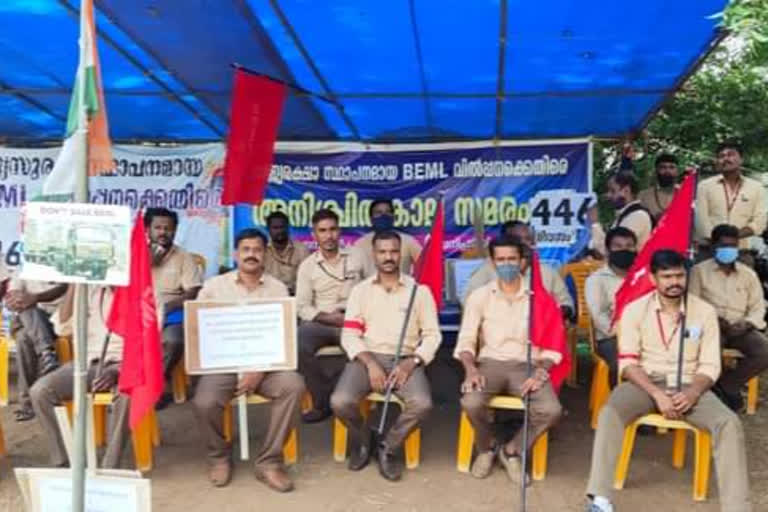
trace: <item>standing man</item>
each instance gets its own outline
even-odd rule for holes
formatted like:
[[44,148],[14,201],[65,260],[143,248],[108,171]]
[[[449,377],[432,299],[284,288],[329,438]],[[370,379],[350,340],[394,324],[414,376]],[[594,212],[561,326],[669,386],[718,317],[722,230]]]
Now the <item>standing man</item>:
[[673,154],[663,153],[657,157],[655,161],[656,181],[654,185],[639,192],[638,199],[642,205],[649,211],[655,222],[657,222],[670,204],[675,194],[677,188],[676,186],[679,174],[677,158]]
[[712,230],[711,239],[714,256],[695,265],[691,274],[690,291],[714,306],[717,312],[723,348],[737,349],[745,356],[739,360],[735,369],[724,371],[714,390],[729,407],[738,413],[743,408],[742,387],[752,378],[768,368],[768,341],[761,331],[765,329],[765,303],[762,286],[755,272],[747,266],[737,261],[739,253],[739,230],[735,226],[722,224]]
[[623,280],[636,257],[636,237],[632,231],[624,227],[617,227],[610,230],[606,236],[606,248],[608,256],[606,264],[595,272],[588,276],[585,283],[585,297],[594,329],[597,353],[609,365],[611,386],[617,384],[617,367],[618,355],[616,334],[613,319],[615,307],[615,295]]
[[338,215],[330,209],[320,209],[312,217],[313,234],[319,249],[301,263],[298,270],[296,295],[298,314],[301,321],[298,331],[299,347],[299,370],[304,376],[313,399],[314,409],[304,414],[303,421],[309,423],[322,421],[331,415],[330,396],[334,381],[326,376],[315,353],[324,346],[339,345],[347,302],[352,287],[362,280],[364,265],[359,251],[339,248],[340,232]]
[[677,366],[684,291],[686,287],[686,261],[680,254],[669,250],[658,250],[651,258],[651,274],[657,290],[629,304],[622,313],[619,324],[619,371],[625,382],[616,387],[600,414],[593,449],[591,470],[587,493],[591,500],[588,508],[589,512],[612,512],[611,496],[616,468],[626,425],[643,415],[656,412],[669,419],[682,419],[711,433],[721,506],[722,511],[737,512],[751,512],[743,428],[739,418],[709,391],[720,375],[719,331],[714,308],[695,295],[689,294],[685,306],[686,337],[682,372],[683,390],[678,392],[675,387],[678,373]]
[[[379,470],[383,477],[391,481],[400,480],[402,473],[402,466],[395,456],[410,432],[427,417],[432,407],[430,386],[424,368],[433,359],[441,341],[436,305],[429,289],[401,272],[401,239],[398,233],[392,231],[376,232],[373,238],[374,255],[378,273],[352,288],[345,317],[342,344],[350,360],[343,372],[331,398],[332,410],[347,427],[350,434],[350,448],[349,470],[358,471],[367,465],[372,451],[372,437],[360,412],[360,402],[372,391],[384,394],[390,385],[406,406],[377,447]],[[403,342],[400,360],[395,360],[400,335],[415,286],[415,297]]]
[[608,180],[606,197],[616,210],[615,219],[610,228],[622,226],[633,231],[637,239],[637,250],[641,251],[649,237],[654,225],[653,215],[645,208],[637,197],[638,191],[638,184],[636,178],[630,172],[617,172]]
[[[270,399],[270,418],[263,446],[256,458],[254,471],[257,479],[278,492],[287,492],[293,490],[293,484],[283,467],[282,448],[289,434],[298,425],[301,398],[305,390],[303,378],[296,371],[277,371],[273,372],[249,372],[238,378],[237,374],[209,374],[201,376],[193,400],[196,414],[206,441],[210,466],[209,479],[215,487],[224,487],[230,482],[232,469],[230,448],[223,435],[223,410],[235,396],[256,392]],[[280,298],[289,296],[285,285],[272,276],[264,273],[264,259],[267,242],[266,236],[256,229],[243,229],[236,237],[234,258],[237,265],[237,269],[207,280],[199,295],[199,300],[245,301],[252,299]]]
[[698,186],[696,202],[696,231],[700,249],[700,254],[704,257],[708,257],[711,250],[709,237],[714,227],[721,224],[734,225],[739,231],[739,249],[746,250],[750,248],[749,237],[759,236],[765,231],[768,218],[766,204],[765,191],[761,183],[742,175],[742,150],[739,144],[730,141],[721,143],[717,149],[716,166],[720,174],[701,181]]
[[304,243],[290,239],[290,219],[283,211],[274,211],[267,216],[266,223],[270,240],[265,257],[265,271],[285,284],[291,295],[295,295],[297,272],[300,264],[310,253]]
[[[489,247],[490,255],[497,278],[469,294],[454,355],[464,365],[465,379],[461,387],[462,394],[461,404],[475,430],[475,442],[478,454],[471,468],[472,475],[482,479],[489,475],[497,457],[505,468],[511,480],[519,484],[525,473],[520,456],[523,450],[528,450],[539,436],[555,424],[561,416],[562,408],[549,379],[549,369],[560,362],[562,355],[557,352],[531,347],[534,369],[530,378],[527,372],[528,321],[530,306],[530,297],[522,274],[529,265],[528,248],[517,239],[502,237],[492,241]],[[488,404],[494,395],[508,393],[520,396],[530,395],[530,433],[527,446],[522,446],[522,429],[502,447],[495,438]]]
[[178,214],[165,208],[147,208],[143,221],[149,237],[149,247],[152,260],[152,274],[156,298],[159,310],[163,312],[162,332],[163,346],[163,364],[165,379],[169,378],[173,369],[183,355],[184,345],[183,323],[181,317],[184,301],[195,299],[202,285],[203,270],[195,261],[191,254],[173,243],[178,225]]
[[[358,239],[353,246],[360,251],[363,256],[364,268],[364,276],[369,277],[376,274],[376,267],[372,241],[377,232],[390,231],[394,229],[394,205],[391,199],[383,198],[374,198],[370,205],[369,210],[373,231]],[[406,233],[398,232],[401,238],[402,244],[400,271],[410,276],[414,263],[421,253],[422,247],[416,239]]]

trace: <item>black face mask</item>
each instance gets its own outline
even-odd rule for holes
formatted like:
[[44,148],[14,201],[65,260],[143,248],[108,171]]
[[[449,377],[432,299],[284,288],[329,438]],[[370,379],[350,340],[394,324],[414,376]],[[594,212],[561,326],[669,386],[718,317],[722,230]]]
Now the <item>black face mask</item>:
[[623,270],[628,270],[631,266],[635,259],[637,254],[635,251],[627,250],[621,250],[617,251],[611,251],[608,256],[608,260],[610,265]]
[[676,177],[664,174],[657,174],[657,182],[660,187],[665,188],[674,186],[676,182]]

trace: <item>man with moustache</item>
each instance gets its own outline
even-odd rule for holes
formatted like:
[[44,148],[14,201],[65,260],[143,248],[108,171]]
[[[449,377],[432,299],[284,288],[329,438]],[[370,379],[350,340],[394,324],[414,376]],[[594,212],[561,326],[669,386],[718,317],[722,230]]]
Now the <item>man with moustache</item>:
[[[357,472],[367,465],[373,450],[373,436],[366,426],[359,407],[361,401],[372,391],[384,394],[389,386],[406,406],[376,448],[380,473],[386,480],[395,481],[402,477],[402,463],[396,455],[412,430],[427,417],[432,407],[430,386],[424,368],[433,360],[441,341],[436,304],[429,289],[401,271],[401,239],[398,233],[391,231],[377,232],[373,238],[373,249],[378,273],[355,286],[350,294],[345,316],[341,343],[350,360],[346,366],[331,397],[332,410],[347,427],[350,435],[350,455],[348,468]],[[412,292],[415,294],[399,360],[395,358]]]
[[[289,434],[298,425],[301,399],[305,389],[304,380],[296,371],[276,371],[272,372],[251,372],[243,374],[240,378],[235,374],[208,374],[201,376],[193,400],[195,411],[205,439],[208,452],[210,480],[215,487],[224,487],[230,482],[232,469],[231,448],[224,438],[222,425],[224,409],[235,396],[255,392],[270,399],[270,419],[262,448],[256,458],[254,470],[256,478],[277,492],[287,492],[293,490],[293,484],[283,467],[282,448]],[[264,273],[264,259],[267,242],[266,236],[255,228],[243,229],[236,237],[234,258],[237,265],[237,269],[207,280],[199,294],[198,300],[246,301],[252,299],[280,298],[289,296],[286,286],[275,278]]]
[[652,186],[645,189],[639,192],[637,197],[641,205],[645,207],[657,223],[670,204],[675,194],[677,188],[676,185],[679,174],[677,158],[673,155],[668,153],[663,153],[657,157],[654,163],[656,174],[656,183]]
[[304,376],[313,400],[313,409],[303,415],[303,422],[312,423],[323,421],[331,415],[329,398],[335,381],[326,375],[319,359],[315,354],[321,347],[339,345],[347,302],[352,287],[363,278],[364,267],[363,258],[358,250],[351,250],[339,247],[340,233],[338,214],[329,209],[320,209],[312,217],[313,236],[318,243],[318,250],[299,265],[297,276],[296,298],[299,317],[301,321],[298,331],[298,346],[299,370]]
[[265,258],[265,271],[285,284],[292,296],[295,292],[298,266],[310,253],[306,246],[299,241],[292,240],[290,236],[290,219],[283,211],[274,211],[267,216],[266,224],[270,239]]
[[[589,512],[610,512],[614,510],[611,500],[616,466],[626,425],[640,416],[656,412],[671,420],[682,419],[711,433],[721,506],[721,510],[732,512],[751,512],[743,428],[738,416],[724,405],[710,390],[719,377],[721,368],[718,324],[715,309],[697,296],[689,294],[685,302],[683,296],[686,286],[686,262],[682,255],[670,250],[659,250],[653,254],[650,266],[651,274],[656,290],[625,306],[619,322],[619,371],[624,381],[615,388],[600,414],[593,449],[591,471],[587,491]],[[683,312],[685,316],[685,332],[681,392],[676,389],[678,374],[677,365]]]

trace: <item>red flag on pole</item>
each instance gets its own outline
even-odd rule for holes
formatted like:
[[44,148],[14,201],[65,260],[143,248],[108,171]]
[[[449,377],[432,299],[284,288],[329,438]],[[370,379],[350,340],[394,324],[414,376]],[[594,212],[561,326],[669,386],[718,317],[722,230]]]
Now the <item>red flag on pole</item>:
[[440,199],[435,215],[429,239],[415,265],[414,272],[414,276],[417,282],[428,286],[434,297],[438,310],[442,307],[442,303],[444,276],[444,259],[443,255],[444,229],[444,220],[443,201]]
[[566,331],[560,307],[557,302],[545,288],[542,280],[539,259],[537,253],[533,249],[531,261],[531,288],[533,292],[533,303],[531,309],[531,343],[538,348],[557,352],[562,355],[562,361],[550,369],[550,375],[554,389],[558,392],[562,383],[569,373],[571,365],[571,355],[568,349]]
[[659,222],[627,273],[615,296],[616,303],[613,318],[613,324],[617,322],[625,306],[633,301],[654,290],[654,286],[650,279],[650,262],[654,253],[661,249],[670,249],[684,254],[690,248],[690,236],[693,219],[696,178],[695,172],[691,172],[685,178]]
[[224,184],[221,202],[225,205],[240,203],[257,204],[263,199],[273,160],[274,147],[280,122],[285,96],[285,85],[265,77],[253,74],[236,68],[230,116],[230,125],[224,169]]
[[146,414],[152,410],[162,393],[164,385],[161,342],[156,309],[147,239],[143,223],[143,215],[139,213],[132,231],[131,243],[130,281],[128,286],[117,288],[107,322],[108,329],[124,339],[123,354],[118,384],[118,390],[130,397],[130,426],[133,430]]

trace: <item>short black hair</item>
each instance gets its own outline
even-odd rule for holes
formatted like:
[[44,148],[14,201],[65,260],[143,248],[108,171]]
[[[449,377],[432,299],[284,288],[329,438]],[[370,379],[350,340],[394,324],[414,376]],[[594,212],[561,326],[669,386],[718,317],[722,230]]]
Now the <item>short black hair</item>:
[[511,220],[503,223],[500,230],[500,236],[504,236],[507,232],[518,227],[524,227],[529,228],[528,223],[520,220]]
[[742,146],[740,142],[734,139],[729,139],[722,141],[717,145],[716,150],[716,156],[722,151],[726,149],[732,149],[736,151],[743,156],[743,150]]
[[178,227],[178,215],[177,213],[166,208],[156,207],[150,207],[152,208],[147,208],[144,214],[144,224],[146,228],[150,227],[152,222],[155,217],[164,217],[172,219],[174,227]]
[[671,163],[677,166],[679,163],[677,158],[675,155],[668,153],[663,153],[656,157],[654,164],[655,169],[658,169],[661,164],[666,163]]
[[396,232],[392,230],[384,230],[386,231],[375,232],[372,241],[372,246],[376,247],[375,246],[376,242],[380,240],[397,240],[401,245],[402,241],[401,236]]
[[659,270],[667,270],[679,268],[686,266],[686,260],[683,255],[676,251],[669,249],[659,249],[652,256],[650,265],[652,274],[656,274]]
[[610,177],[620,188],[629,187],[633,195],[637,195],[639,190],[639,186],[638,182],[636,178],[632,173],[624,171],[620,171],[616,173]]
[[311,221],[313,226],[324,220],[334,220],[338,225],[339,221],[339,217],[337,213],[332,210],[328,208],[324,208],[316,211],[313,215]]
[[265,221],[266,226],[269,227],[270,223],[274,220],[279,219],[283,220],[290,225],[290,220],[287,214],[280,210],[277,210],[270,213],[267,217]]
[[725,237],[735,238],[738,239],[739,237],[739,230],[736,226],[727,224],[721,224],[712,229],[711,236],[711,240],[713,244]]
[[637,245],[637,237],[635,233],[631,230],[625,227],[621,226],[616,227],[612,228],[606,233],[605,242],[605,248],[608,249],[615,238],[628,238],[632,239],[633,243]]
[[501,247],[516,247],[521,258],[527,258],[527,247],[521,242],[519,238],[510,236],[500,236],[493,239],[489,244],[489,255],[493,258],[495,253],[495,249]]
[[268,246],[268,240],[266,235],[260,230],[256,228],[245,228],[238,232],[235,239],[235,248],[237,249],[242,241],[248,239],[255,239],[257,238],[261,240],[264,247]]
[[369,216],[372,216],[373,208],[380,204],[387,204],[393,213],[395,209],[394,204],[392,200],[388,198],[379,197],[373,199],[369,207]]

